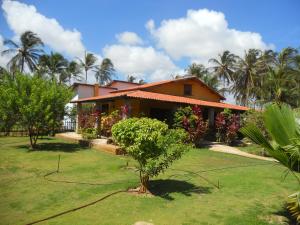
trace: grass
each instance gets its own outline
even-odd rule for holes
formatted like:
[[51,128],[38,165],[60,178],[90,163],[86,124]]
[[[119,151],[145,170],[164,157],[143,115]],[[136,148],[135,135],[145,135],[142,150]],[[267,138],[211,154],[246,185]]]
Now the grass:
[[[203,149],[193,149],[162,175],[152,180],[150,184],[152,192],[157,194],[153,197],[133,195],[128,193],[119,193],[88,207],[61,216],[41,223],[42,224],[133,224],[137,221],[145,221],[157,224],[260,224],[281,224],[285,220],[283,207],[286,197],[297,190],[297,183],[290,174],[282,181],[284,168],[273,162],[266,162],[232,155],[213,152]],[[76,144],[52,138],[41,140],[38,151],[29,151],[27,145],[27,138],[0,138],[0,224],[24,224],[56,214],[94,201],[116,191],[136,186],[138,182],[138,175],[134,169],[135,162],[124,156],[117,156],[91,149],[82,149]],[[57,169],[57,155],[61,155],[60,173],[54,173],[46,178],[57,181],[68,181],[94,184],[87,184],[55,182],[44,179],[44,175]],[[218,181],[221,188],[216,188]]]
[[242,147],[238,147],[239,150],[252,154],[262,156],[269,157],[268,153],[261,147],[255,144],[253,144],[246,146]]

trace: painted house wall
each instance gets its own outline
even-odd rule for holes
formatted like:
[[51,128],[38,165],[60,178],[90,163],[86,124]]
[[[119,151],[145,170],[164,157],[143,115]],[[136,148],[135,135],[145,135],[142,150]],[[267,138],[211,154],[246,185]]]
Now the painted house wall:
[[[197,99],[208,101],[217,102],[221,101],[220,96],[219,96],[208,89],[206,86],[202,85],[198,82],[191,80],[187,81],[180,81],[168,83],[157,86],[152,87],[145,89],[145,91],[149,91],[159,93],[172,95],[181,96]],[[188,84],[192,85],[192,94],[193,95],[189,96],[184,95],[184,84]]]
[[85,98],[94,96],[94,86],[90,85],[78,85],[75,90],[75,93],[77,93],[79,99],[81,98]]

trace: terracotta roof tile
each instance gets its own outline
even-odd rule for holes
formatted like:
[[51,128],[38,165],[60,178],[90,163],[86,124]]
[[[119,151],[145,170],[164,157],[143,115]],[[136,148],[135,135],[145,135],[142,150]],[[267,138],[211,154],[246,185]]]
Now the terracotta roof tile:
[[214,102],[201,100],[184,97],[178,96],[169,95],[157,93],[142,91],[136,91],[127,94],[128,97],[156,100],[161,101],[172,102],[189,104],[196,105],[207,106],[221,108],[226,108],[238,110],[248,110],[249,108],[242,106],[225,103],[219,102]]
[[249,108],[241,106],[226,103],[218,102],[213,102],[195,99],[185,97],[169,95],[165,94],[155,93],[138,90],[136,91],[127,91],[115,93],[107,94],[109,95],[98,96],[71,101],[74,103],[79,102],[92,102],[98,100],[100,100],[116,98],[124,96],[131,98],[147,99],[160,101],[171,102],[186,104],[205,106],[220,108],[227,108],[237,110],[248,110]]

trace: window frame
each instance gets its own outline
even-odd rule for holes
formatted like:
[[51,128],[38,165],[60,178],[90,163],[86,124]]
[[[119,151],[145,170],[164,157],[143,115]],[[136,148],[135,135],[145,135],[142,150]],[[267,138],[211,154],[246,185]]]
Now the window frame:
[[185,96],[192,96],[192,84],[184,84],[184,88],[183,93]]

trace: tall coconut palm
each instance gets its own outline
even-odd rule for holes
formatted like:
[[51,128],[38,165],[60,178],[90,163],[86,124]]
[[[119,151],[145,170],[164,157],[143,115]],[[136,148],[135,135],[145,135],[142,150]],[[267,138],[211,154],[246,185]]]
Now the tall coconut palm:
[[225,82],[227,85],[233,80],[234,66],[235,65],[237,58],[237,56],[233,54],[228,51],[224,51],[223,53],[218,55],[218,58],[212,58],[208,61],[213,64],[213,68],[212,66],[214,72],[218,77],[218,78],[223,80],[225,87]]
[[239,58],[237,64],[237,68],[233,76],[234,82],[231,88],[231,90],[238,101],[243,105],[248,106],[250,103],[250,99],[254,97],[255,83],[258,79],[259,81],[257,70],[257,63],[261,53],[261,51],[256,49],[249,49],[245,54],[243,58]]
[[79,64],[75,61],[71,61],[70,63],[69,61],[67,68],[66,66],[66,71],[65,71],[69,81],[70,84],[72,78],[76,80],[81,80],[82,76],[81,78],[81,69]]
[[112,62],[109,58],[104,58],[100,66],[96,67],[95,74],[96,80],[102,85],[107,83],[111,81],[112,80],[112,76],[114,76],[115,71],[114,66]]
[[200,64],[192,63],[194,64],[189,65],[187,69],[186,70],[188,74],[188,76],[195,76],[206,84],[210,87],[216,90],[218,90],[219,84],[218,78],[213,74],[209,72],[207,68],[204,65]]
[[189,65],[187,69],[185,71],[189,74],[187,75],[195,76],[201,79],[202,77],[208,73],[208,69],[203,65],[202,64],[192,63],[193,64]]
[[53,80],[57,80],[60,83],[65,82],[67,78],[65,71],[68,65],[68,61],[59,53],[54,53],[52,51],[50,55],[42,55],[39,60],[39,67],[43,68],[45,73]]
[[83,69],[85,72],[85,79],[87,83],[87,75],[88,71],[94,68],[95,66],[95,62],[96,64],[97,58],[93,55],[95,54],[85,52],[85,55],[83,59],[78,58],[79,62],[79,64]]
[[13,69],[18,68],[22,73],[24,70],[26,64],[30,70],[31,71],[35,70],[36,69],[36,65],[40,56],[43,52],[42,48],[44,44],[43,43],[41,39],[34,33],[30,31],[25,31],[20,37],[20,44],[14,42],[14,41],[10,40],[6,40],[5,39],[4,44],[11,47],[1,52],[2,56],[3,55],[15,54],[8,63],[7,65],[10,70],[15,70]]
[[299,106],[300,91],[299,86],[300,79],[299,78],[300,75],[299,70],[297,73],[297,50],[292,48],[286,48],[281,51],[269,65],[267,70],[262,88],[266,92],[264,97],[266,102],[268,101],[283,102],[287,103],[295,107]]

